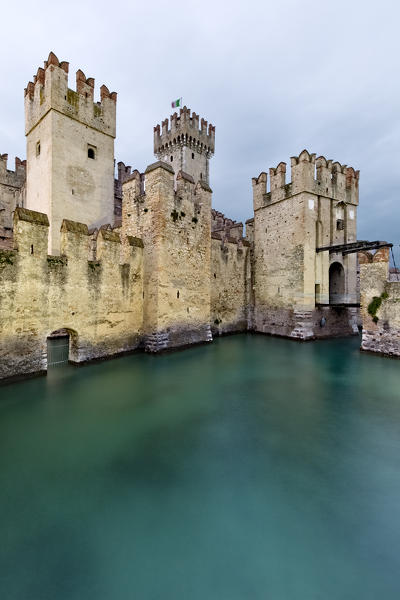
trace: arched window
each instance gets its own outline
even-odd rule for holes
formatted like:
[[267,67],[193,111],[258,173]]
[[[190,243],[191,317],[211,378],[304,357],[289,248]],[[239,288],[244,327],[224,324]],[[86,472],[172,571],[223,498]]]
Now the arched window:
[[95,159],[95,148],[91,146],[89,146],[88,149],[88,158],[93,159]]

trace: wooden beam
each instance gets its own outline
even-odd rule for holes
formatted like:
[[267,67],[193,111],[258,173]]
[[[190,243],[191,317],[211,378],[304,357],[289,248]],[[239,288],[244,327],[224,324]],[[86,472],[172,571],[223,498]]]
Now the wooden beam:
[[356,253],[361,251],[365,251],[387,247],[392,247],[394,244],[383,241],[375,241],[371,242],[363,240],[359,241],[345,244],[339,244],[335,245],[316,248],[316,252],[329,251],[329,253],[340,253],[345,254]]

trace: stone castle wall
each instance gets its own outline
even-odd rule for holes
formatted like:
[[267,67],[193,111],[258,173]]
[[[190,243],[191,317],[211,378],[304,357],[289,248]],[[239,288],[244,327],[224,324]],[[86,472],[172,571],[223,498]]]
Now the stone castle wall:
[[212,233],[211,238],[211,326],[213,335],[220,335],[229,333],[246,331],[248,327],[250,302],[249,297],[251,281],[250,245],[246,240],[238,240],[234,238],[222,238],[221,234]]
[[61,233],[61,255],[51,256],[47,254],[49,228],[48,215],[17,207],[14,219],[14,250],[0,250],[0,379],[16,375],[26,375],[45,371],[47,367],[46,340],[51,333],[60,329],[67,329],[71,337],[70,360],[77,363],[133,350],[138,347],[141,339],[143,320],[143,252],[141,240],[128,237],[122,262],[122,247],[119,235],[112,231],[99,229],[97,240],[97,253],[95,260],[89,261],[90,239],[86,225],[64,220]]
[[390,276],[389,271],[389,248],[381,248],[374,255],[370,252],[359,253],[361,300],[362,334],[361,348],[366,351],[379,353],[390,356],[400,356],[400,282],[397,274]]
[[[71,340],[70,357],[74,363],[112,355],[142,347],[152,353],[211,340],[216,335],[248,330],[304,340],[357,333],[357,256],[332,247],[356,241],[359,171],[304,151],[291,159],[291,181],[287,183],[285,162],[253,179],[254,217],[246,221],[246,238],[241,224],[212,209],[209,182],[209,161],[215,150],[215,127],[185,107],[154,128],[154,152],[159,161],[149,166],[143,174],[119,161],[114,179],[114,145],[116,118],[116,94],[103,85],[100,89],[100,102],[94,102],[94,79],[77,70],[75,91],[68,87],[69,65],[52,54],[25,89],[25,129],[27,140],[27,163],[17,160],[15,172],[7,170],[7,155],[0,158],[0,378],[46,370],[46,338],[57,330],[68,330]],[[396,319],[384,326],[397,329]]]

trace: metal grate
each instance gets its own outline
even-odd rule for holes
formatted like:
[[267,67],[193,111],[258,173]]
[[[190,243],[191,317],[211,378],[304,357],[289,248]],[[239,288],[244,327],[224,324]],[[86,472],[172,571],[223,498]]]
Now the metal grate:
[[68,363],[69,355],[69,336],[68,335],[64,336],[51,337],[47,339],[47,362],[48,368],[53,367],[60,366]]

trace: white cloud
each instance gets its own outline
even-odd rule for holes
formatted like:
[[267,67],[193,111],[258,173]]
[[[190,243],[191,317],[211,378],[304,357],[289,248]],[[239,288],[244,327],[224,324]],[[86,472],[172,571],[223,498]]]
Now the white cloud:
[[304,148],[361,169],[360,238],[385,237],[399,243],[398,169],[399,143],[398,105],[400,92],[397,64],[399,49],[397,25],[400,10],[396,1],[337,1],[333,3],[290,0],[275,2],[236,1],[136,2],[77,1],[48,3],[40,0],[34,3],[25,1],[3,5],[0,43],[2,88],[0,99],[0,152],[24,156],[23,88],[52,49],[60,60],[70,61],[70,86],[74,86],[74,73],[79,67],[89,76],[95,77],[97,91],[102,83],[118,92],[116,158],[142,170],[152,161],[153,126],[170,114],[170,100],[181,95],[190,107],[216,125],[216,154],[211,163],[211,182],[214,192],[214,205],[234,218],[247,219],[252,213],[251,178]]

